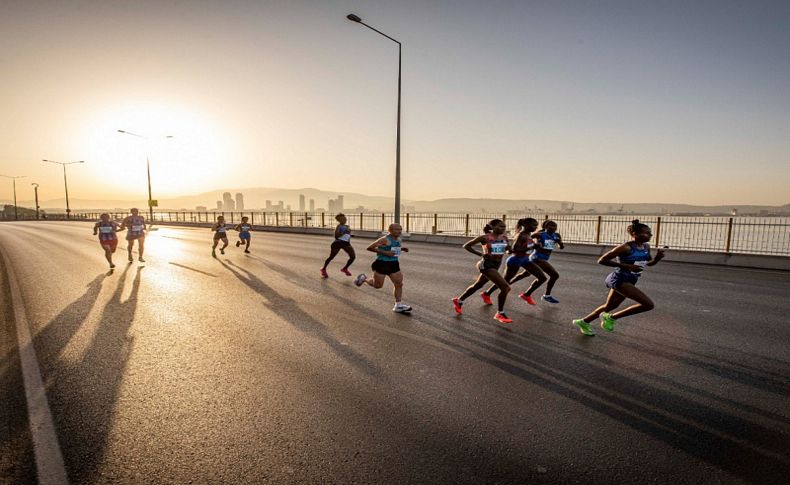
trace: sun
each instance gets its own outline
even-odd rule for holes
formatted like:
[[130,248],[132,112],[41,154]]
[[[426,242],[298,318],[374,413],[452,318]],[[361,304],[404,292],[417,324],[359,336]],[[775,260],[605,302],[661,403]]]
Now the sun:
[[[151,180],[155,199],[189,194],[222,185],[218,178],[218,167],[231,171],[235,157],[229,136],[218,119],[203,113],[192,111],[185,107],[147,102],[132,102],[107,108],[85,123],[78,132],[76,144],[87,162],[85,166],[90,178],[98,183],[97,189],[106,199],[108,191],[117,193],[120,198],[142,197],[147,188],[146,159],[150,160]],[[123,130],[139,136],[119,133]]]

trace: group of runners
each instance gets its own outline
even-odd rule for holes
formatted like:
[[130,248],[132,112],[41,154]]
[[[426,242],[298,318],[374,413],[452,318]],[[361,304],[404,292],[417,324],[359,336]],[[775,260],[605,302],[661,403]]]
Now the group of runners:
[[[465,300],[490,283],[489,288],[479,293],[484,305],[494,305],[491,296],[497,292],[497,310],[493,318],[503,325],[513,322],[505,312],[505,306],[512,284],[529,277],[534,278],[518,296],[528,304],[537,305],[532,293],[545,284],[546,288],[540,299],[552,306],[561,303],[551,294],[560,275],[549,261],[554,250],[565,248],[556,223],[548,219],[541,224],[534,218],[518,219],[516,231],[511,243],[504,220],[494,219],[486,224],[481,235],[466,242],[462,248],[480,257],[476,266],[479,274],[473,283],[451,301],[457,315],[462,315]],[[605,301],[586,316],[572,321],[583,335],[595,336],[590,324],[600,317],[600,326],[607,331],[613,331],[617,320],[653,309],[654,305],[650,298],[635,286],[646,267],[656,265],[664,256],[664,250],[659,248],[653,257],[649,243],[652,236],[650,227],[634,219],[626,229],[632,239],[612,249],[599,258],[597,263],[614,268],[604,281],[609,291]],[[398,223],[389,225],[387,233],[370,244],[366,250],[377,254],[371,266],[372,276],[361,273],[353,281],[359,287],[366,285],[380,290],[388,277],[393,284],[394,312],[408,315],[413,308],[403,302],[403,277],[399,263],[401,255],[409,251],[401,242],[402,228]],[[111,258],[117,247],[117,232],[127,230],[126,237],[129,263],[133,262],[134,241],[138,241],[138,260],[144,262],[145,221],[136,208],[119,224],[111,220],[108,214],[102,214],[94,228],[111,269],[115,267]],[[329,278],[327,267],[342,249],[349,258],[340,270],[345,276],[353,276],[349,268],[357,257],[351,243],[352,231],[343,213],[336,215],[337,224],[329,255],[320,269],[320,277]],[[223,216],[219,216],[211,228],[213,235],[212,256],[216,258],[216,249],[221,241],[221,255],[229,244],[227,232],[233,230],[238,232],[237,247],[244,245],[244,253],[250,253],[251,227],[246,216],[232,228],[226,224]],[[627,298],[635,301],[632,305],[613,313]],[[500,271],[503,261],[505,265],[504,276]]]

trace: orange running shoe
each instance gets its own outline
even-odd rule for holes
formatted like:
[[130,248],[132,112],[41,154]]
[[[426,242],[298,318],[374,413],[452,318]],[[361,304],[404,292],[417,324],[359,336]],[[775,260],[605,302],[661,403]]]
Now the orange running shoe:
[[534,299],[533,299],[531,295],[527,295],[523,292],[519,294],[519,297],[526,302],[531,305],[536,305],[536,303]]
[[508,318],[504,312],[497,312],[493,318],[501,323],[506,324],[512,323],[512,319]]
[[490,295],[489,295],[485,292],[481,292],[480,295],[485,305],[492,305],[492,301]]
[[458,297],[451,299],[457,314],[462,314],[462,303]]

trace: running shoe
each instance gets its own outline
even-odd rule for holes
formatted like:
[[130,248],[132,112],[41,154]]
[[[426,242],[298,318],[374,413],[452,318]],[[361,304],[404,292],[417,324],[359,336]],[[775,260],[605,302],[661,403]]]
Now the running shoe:
[[610,331],[610,332],[614,330],[615,320],[610,313],[605,312],[600,314],[601,323],[601,327],[605,330]]
[[131,254],[128,255],[128,260],[130,263],[133,262],[133,258]]
[[355,285],[359,287],[360,286],[365,282],[367,278],[366,274],[362,273],[355,278],[354,283]]
[[451,299],[457,314],[462,314],[462,303],[458,297]]
[[344,274],[348,276],[352,276],[352,273],[346,268],[342,268],[340,271]]
[[141,257],[139,257],[138,260],[139,262],[144,263],[145,263],[145,260]]
[[400,303],[396,303],[394,307],[393,308],[393,312],[400,313],[407,313],[411,312],[412,308],[411,306],[404,304]]
[[225,254],[224,249],[225,248],[221,248],[220,250],[221,254],[225,255],[223,254]]
[[542,298],[542,300],[549,303],[556,304],[561,303],[557,299],[550,295],[543,295]]
[[489,295],[485,292],[481,292],[480,295],[485,305],[492,305],[492,301],[490,295]]
[[519,297],[526,302],[531,305],[536,305],[536,303],[534,299],[533,299],[531,295],[527,295],[525,294],[527,293],[523,292],[519,294]]
[[327,273],[325,268],[321,268],[320,271],[320,275],[321,273],[322,278],[328,278],[328,273]]
[[578,319],[571,322],[579,328],[581,333],[588,336],[594,336],[595,334],[590,327],[589,324],[582,319]]
[[109,269],[113,269],[117,266],[114,265],[116,264],[110,263],[109,267],[111,268]]
[[236,241],[236,247],[239,247],[241,243],[241,241]]
[[504,312],[497,312],[493,318],[501,323],[506,324],[512,323],[512,319],[508,318]]
[[248,250],[243,251],[246,253],[250,253],[250,251]]
[[214,250],[212,250],[212,254],[211,252],[212,257],[216,258],[217,257],[216,255],[216,251]]

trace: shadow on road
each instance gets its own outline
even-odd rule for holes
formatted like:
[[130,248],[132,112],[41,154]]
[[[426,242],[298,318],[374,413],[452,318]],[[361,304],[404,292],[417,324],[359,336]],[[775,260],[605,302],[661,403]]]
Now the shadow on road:
[[228,261],[218,260],[222,266],[246,285],[266,299],[269,308],[281,318],[299,330],[309,335],[319,338],[335,352],[355,367],[368,375],[375,376],[380,380],[384,378],[384,373],[373,363],[364,356],[356,352],[348,345],[341,344],[337,339],[333,337],[325,325],[303,310],[295,300],[279,293],[265,283],[251,272]]
[[[683,384],[659,374],[626,367],[596,352],[593,339],[586,338],[577,345],[565,345],[543,336],[503,331],[495,325],[485,326],[439,323],[450,318],[428,309],[417,309],[413,319],[442,333],[429,338],[512,375],[571,400],[744,479],[762,482],[781,481],[790,474],[790,463],[785,454],[790,447],[790,435],[778,428],[759,424],[748,419],[748,415],[736,415],[726,410],[734,408],[784,424],[790,421],[784,416]],[[625,335],[616,335],[623,340],[613,343],[653,356],[696,367],[719,377],[784,396],[790,396],[787,379],[768,371],[750,368],[733,361],[685,351],[679,348],[664,348],[663,344],[637,344]],[[345,306],[373,319],[381,320],[382,315],[326,284],[322,289]],[[308,278],[275,263],[263,261],[266,266],[299,286],[309,286]],[[719,402],[723,407],[716,408],[701,404],[700,400]],[[624,371],[645,377],[639,380],[623,375]],[[676,387],[677,393],[664,387]],[[688,396],[700,396],[699,401]]]

